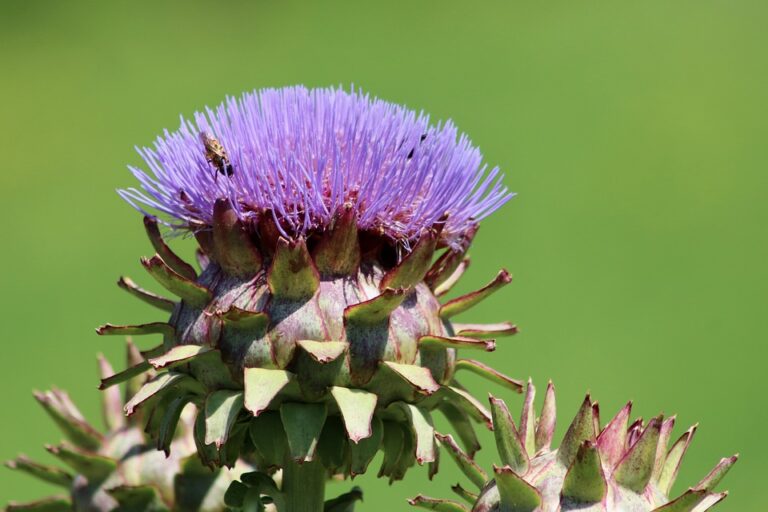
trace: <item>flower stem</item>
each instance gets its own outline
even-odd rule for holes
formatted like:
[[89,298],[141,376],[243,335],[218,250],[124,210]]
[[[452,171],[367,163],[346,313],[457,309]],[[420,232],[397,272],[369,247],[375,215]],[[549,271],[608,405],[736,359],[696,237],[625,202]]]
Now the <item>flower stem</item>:
[[284,464],[282,478],[282,489],[285,502],[285,512],[323,512],[326,480],[326,470],[319,461],[297,464],[289,456]]

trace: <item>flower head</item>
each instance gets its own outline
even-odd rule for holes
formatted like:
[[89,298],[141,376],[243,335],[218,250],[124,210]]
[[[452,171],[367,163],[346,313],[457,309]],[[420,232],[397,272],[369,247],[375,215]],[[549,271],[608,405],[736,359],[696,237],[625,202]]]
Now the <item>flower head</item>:
[[505,188],[498,168],[488,170],[478,149],[450,122],[431,124],[428,116],[359,92],[334,88],[310,89],[301,86],[261,90],[228,99],[217,108],[195,113],[192,121],[182,117],[179,130],[165,133],[151,147],[137,149],[151,172],[130,167],[142,187],[119,190],[120,195],[142,213],[159,212],[172,218],[167,221],[172,227],[197,230],[213,225],[214,205],[219,198],[228,198],[240,220],[254,228],[262,217],[271,216],[282,236],[289,238],[306,237],[329,228],[335,215],[346,203],[355,209],[358,229],[378,234],[407,249],[426,229],[441,223],[441,243],[458,249],[475,224],[513,196]]
[[517,333],[514,324],[459,324],[451,320],[510,283],[511,275],[504,269],[486,286],[443,303],[438,300],[457,282],[469,263],[466,254],[479,220],[510,198],[496,169],[486,173],[479,151],[449,123],[431,127],[426,116],[352,91],[294,88],[249,93],[183,123],[180,130],[158,139],[154,149],[140,150],[155,177],[133,169],[144,189],[120,192],[133,205],[166,213],[172,226],[192,231],[199,244],[197,270],[174,253],[165,242],[155,217],[145,216],[145,228],[157,254],[141,262],[149,274],[179,301],[159,297],[123,277],[118,284],[133,295],[171,314],[167,321],[128,326],[104,325],[98,334],[163,334],[163,343],[120,378],[155,368],[161,372],[137,392],[125,406],[129,414],[145,410],[154,417],[166,414],[162,428],[171,431],[177,420],[163,411],[165,400],[177,400],[179,391],[198,408],[194,437],[203,463],[224,467],[255,446],[259,468],[283,468],[288,488],[293,465],[319,460],[322,472],[351,476],[363,473],[387,436],[402,436],[402,442],[391,443],[382,475],[398,481],[413,464],[428,464],[432,475],[437,469],[437,448],[430,414],[448,409],[446,416],[465,433],[471,420],[488,425],[489,413],[455,381],[460,369],[480,375],[513,391],[522,391],[522,383],[472,359],[457,358],[470,350],[494,351],[496,338]]

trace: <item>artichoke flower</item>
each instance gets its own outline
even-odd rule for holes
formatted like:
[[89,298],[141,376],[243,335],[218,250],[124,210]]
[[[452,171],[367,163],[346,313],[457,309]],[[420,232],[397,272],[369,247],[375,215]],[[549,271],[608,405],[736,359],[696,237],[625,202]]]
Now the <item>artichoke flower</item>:
[[[105,512],[115,510],[130,512],[153,510],[215,512],[224,510],[224,496],[230,484],[238,479],[241,472],[254,469],[249,463],[239,461],[235,470],[219,469],[212,471],[200,464],[192,436],[191,407],[181,412],[177,434],[163,441],[169,450],[167,454],[157,450],[157,442],[148,439],[139,414],[127,419],[123,413],[123,400],[118,388],[112,388],[102,395],[102,409],[107,432],[100,432],[86,420],[66,392],[57,389],[34,393],[36,399],[61,430],[67,440],[57,445],[49,445],[45,448],[70,469],[66,470],[38,463],[23,455],[5,464],[12,469],[27,473],[43,481],[63,488],[67,493],[28,503],[9,503],[6,511],[53,512]],[[128,363],[133,364],[143,359],[136,347],[128,342]],[[103,378],[108,378],[115,373],[106,359],[100,356],[99,364]],[[134,378],[127,387],[131,395],[142,383]]]
[[491,396],[490,401],[496,445],[502,466],[494,466],[492,479],[457,445],[452,436],[436,435],[441,443],[465,474],[479,489],[478,494],[457,485],[452,488],[470,507],[456,501],[419,496],[409,501],[413,505],[442,512],[555,512],[575,510],[586,512],[704,512],[724,499],[728,493],[713,490],[737,460],[737,455],[723,459],[698,483],[674,499],[668,498],[683,459],[697,426],[690,428],[668,447],[676,417],[657,416],[645,423],[641,418],[629,423],[632,403],[628,403],[602,429],[598,404],[587,395],[558,448],[551,448],[556,418],[554,386],[549,383],[539,418],[533,409],[535,387],[529,382],[519,423],[515,423],[504,401]]
[[[378,450],[386,452],[382,476],[400,480],[412,464],[427,464],[434,475],[438,457],[431,412],[442,412],[465,439],[472,440],[472,422],[490,426],[491,413],[455,380],[460,372],[472,372],[520,393],[524,385],[461,353],[494,350],[495,338],[516,333],[513,323],[461,324],[451,320],[511,282],[511,276],[503,269],[485,287],[443,303],[438,299],[452,288],[469,264],[466,253],[482,219],[511,198],[497,169],[488,170],[477,148],[449,122],[431,125],[427,116],[353,91],[296,87],[248,93],[182,122],[179,130],[159,136],[152,148],[138,149],[150,171],[131,169],[141,186],[118,192],[144,215],[145,227],[156,254],[141,261],[150,276],[180,300],[171,300],[146,291],[125,277],[118,284],[128,292],[171,315],[160,322],[98,328],[99,334],[161,334],[164,340],[139,363],[104,382],[104,388],[149,370],[158,371],[125,405],[129,415],[139,411],[158,419],[149,426],[152,436],[168,440],[180,411],[188,402],[198,406],[193,435],[202,461],[211,467],[231,465],[241,453],[255,458],[260,469],[283,469],[283,491],[290,500],[292,486],[321,500],[325,477],[335,475],[353,476],[364,472]],[[161,232],[193,235],[197,241],[200,272],[174,254]]]

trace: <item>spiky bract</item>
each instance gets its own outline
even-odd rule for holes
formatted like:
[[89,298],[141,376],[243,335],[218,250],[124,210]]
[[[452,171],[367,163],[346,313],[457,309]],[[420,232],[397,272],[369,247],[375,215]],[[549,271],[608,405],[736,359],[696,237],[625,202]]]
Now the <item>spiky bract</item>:
[[[704,479],[675,499],[669,500],[669,494],[695,429],[691,428],[667,448],[676,418],[655,417],[646,423],[639,419],[630,424],[631,402],[601,429],[598,405],[587,396],[569,427],[561,444],[555,451],[550,448],[555,425],[555,397],[552,383],[548,386],[541,414],[537,419],[533,406],[535,388],[529,383],[519,424],[515,424],[504,402],[491,396],[490,400],[495,436],[501,467],[494,466],[492,479],[458,447],[451,436],[438,436],[442,444],[463,471],[479,489],[479,493],[470,492],[457,485],[453,490],[470,504],[472,512],[555,512],[573,510],[585,512],[704,512],[728,495],[713,490],[738,457],[723,458]],[[419,496],[411,500],[411,504],[442,512],[468,510],[462,503]]]
[[[67,440],[58,445],[49,445],[45,448],[70,469],[66,470],[37,463],[22,455],[6,464],[11,467],[63,488],[65,494],[27,503],[10,503],[6,511],[53,512],[104,512],[118,510],[125,512],[164,511],[224,511],[224,494],[229,486],[243,471],[252,469],[251,465],[240,461],[236,470],[218,469],[213,472],[201,465],[196,455],[190,420],[192,411],[176,411],[181,417],[176,435],[166,432],[163,439],[150,440],[143,430],[139,415],[126,419],[123,413],[123,403],[118,388],[110,388],[102,397],[103,415],[108,430],[103,433],[94,428],[83,416],[64,391],[55,390],[34,394],[37,400],[60,428]],[[101,376],[108,378],[115,374],[108,362],[100,357]],[[139,352],[129,343],[129,363],[141,359]],[[135,391],[140,383],[135,381],[128,384]],[[158,446],[167,450],[167,454],[157,450]]]

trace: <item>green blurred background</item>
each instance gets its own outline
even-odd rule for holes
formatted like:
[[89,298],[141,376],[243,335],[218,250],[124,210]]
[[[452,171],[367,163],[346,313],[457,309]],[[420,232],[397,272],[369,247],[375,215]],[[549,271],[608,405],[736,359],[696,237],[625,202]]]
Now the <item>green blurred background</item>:
[[[150,253],[139,215],[119,200],[113,189],[133,184],[125,164],[138,162],[132,146],[148,144],[164,128],[177,128],[179,114],[217,103],[226,95],[265,86],[355,84],[381,97],[455,121],[507,175],[507,184],[520,195],[485,224],[473,248],[473,265],[458,292],[483,284],[503,265],[515,273],[515,283],[473,312],[477,321],[515,320],[523,331],[484,358],[511,375],[534,378],[542,391],[548,377],[558,384],[561,435],[588,389],[608,416],[630,398],[645,418],[661,411],[678,414],[678,434],[697,420],[702,424],[675,489],[694,483],[722,456],[741,451],[742,459],[725,482],[732,494],[719,510],[764,510],[766,466],[765,323],[768,248],[766,227],[768,180],[766,170],[768,3],[761,1],[408,2],[43,2],[3,0],[0,6],[0,203],[5,221],[0,266],[2,429],[0,459],[24,452],[47,461],[42,444],[60,437],[29,392],[55,385],[68,389],[89,417],[99,419],[94,355],[101,350],[117,364],[123,352],[120,339],[96,337],[93,328],[103,322],[132,323],[158,319],[158,315],[113,285],[123,272],[149,285],[137,259]],[[446,497],[459,475],[449,460],[431,486],[421,470],[391,488],[371,475],[357,479],[367,494],[360,511],[406,510],[405,498],[420,492]],[[53,489],[5,469],[0,475],[0,501],[33,499]],[[501,393],[516,410],[521,400],[473,380],[474,391]],[[485,449],[480,461],[490,465],[493,450]],[[334,484],[331,494],[347,490],[346,484]]]

